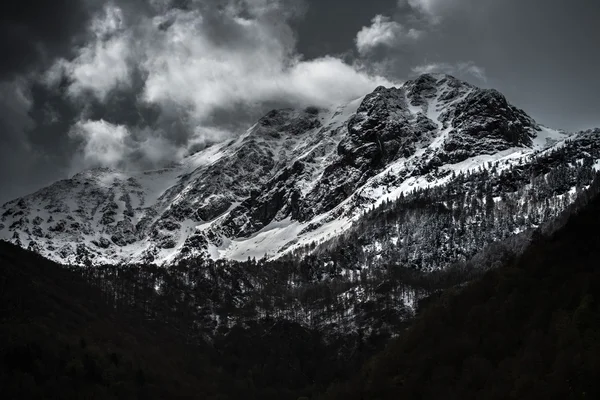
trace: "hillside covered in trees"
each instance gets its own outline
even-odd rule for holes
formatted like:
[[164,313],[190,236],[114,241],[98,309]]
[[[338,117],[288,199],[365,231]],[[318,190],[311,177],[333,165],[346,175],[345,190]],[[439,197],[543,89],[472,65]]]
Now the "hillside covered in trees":
[[184,398],[195,399],[295,399],[323,391],[333,382],[351,377],[367,359],[384,345],[385,341],[375,335],[368,337],[358,335],[324,338],[323,333],[290,321],[268,317],[247,324],[237,324],[214,334],[210,342],[192,332],[187,326],[191,316],[183,313],[193,303],[186,303],[186,308],[174,304],[183,300],[176,291],[152,291],[136,298],[145,302],[136,305],[124,296],[142,288],[123,277],[119,289],[107,287],[116,281],[107,279],[100,285],[89,284],[81,273],[66,269],[35,254],[8,243],[0,242],[0,383],[3,399],[158,399]]
[[116,310],[102,300],[104,296],[100,289],[87,284],[81,277],[35,254],[0,241],[0,384],[3,399],[99,399],[136,398],[159,399],[179,397],[192,398],[210,398],[218,393],[219,373],[207,365],[208,359],[197,353],[192,354],[166,329],[157,325],[142,327],[136,310]]
[[587,206],[571,216],[565,226],[549,236],[538,235],[522,256],[498,269],[489,271],[480,279],[461,287],[445,291],[423,311],[414,324],[367,364],[358,379],[331,388],[321,399],[510,399],[583,399],[600,397],[600,387],[597,378],[600,374],[600,271],[598,261],[600,257],[600,199],[597,195]]
[[[295,264],[285,260],[267,264],[256,260],[240,263],[189,261],[166,269],[149,265],[64,268],[13,245],[0,242],[0,384],[6,398],[117,399],[144,398],[283,399],[314,398],[333,399],[442,398],[595,398],[599,393],[594,378],[599,372],[600,315],[595,295],[600,287],[599,258],[600,180],[596,179],[559,218],[534,232],[525,250],[515,253],[501,251],[492,268],[476,268],[500,252],[494,246],[473,260],[441,271],[427,272],[398,265],[358,274],[348,280],[336,280],[332,264],[315,255]],[[320,267],[324,276],[317,279],[310,273]],[[390,337],[396,338],[384,349]]]

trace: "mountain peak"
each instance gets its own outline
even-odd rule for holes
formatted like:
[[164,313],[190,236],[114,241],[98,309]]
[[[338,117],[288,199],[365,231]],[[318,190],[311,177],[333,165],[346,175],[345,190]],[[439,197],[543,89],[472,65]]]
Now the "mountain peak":
[[464,171],[479,167],[484,159],[493,159],[500,154],[512,154],[515,159],[527,158],[537,150],[560,144],[564,137],[548,129],[538,132],[536,123],[522,111],[510,105],[502,94],[494,90],[481,89],[446,74],[425,74],[399,87],[378,87],[371,93],[329,111],[315,107],[277,109],[267,113],[243,135],[236,139],[206,147],[177,165],[159,170],[121,172],[103,168],[85,171],[0,208],[0,237],[34,247],[42,254],[62,263],[103,263],[144,262],[171,263],[183,257],[202,256],[216,258],[246,259],[250,256],[278,255],[344,232],[367,207],[413,189],[413,184],[435,186],[447,181],[448,175],[433,173],[440,170]]
[[452,75],[444,73],[425,73],[418,76],[414,79],[406,82],[421,83],[419,84],[425,83],[436,84],[440,85],[446,83],[451,83],[472,86],[472,85],[465,81],[459,79]]
[[415,82],[437,82],[450,76],[442,73],[426,73],[419,75],[415,80]]
[[278,138],[283,134],[298,135],[320,126],[319,114],[321,110],[316,107],[308,107],[302,110],[298,110],[291,108],[275,109],[270,111],[258,121],[254,133],[260,136],[266,136]]

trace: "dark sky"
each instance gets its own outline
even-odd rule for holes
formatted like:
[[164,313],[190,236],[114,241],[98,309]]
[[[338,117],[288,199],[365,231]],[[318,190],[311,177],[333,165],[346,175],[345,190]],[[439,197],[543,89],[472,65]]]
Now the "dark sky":
[[192,150],[237,134],[270,108],[283,106],[332,105],[363,95],[379,84],[394,85],[425,71],[447,72],[480,86],[497,88],[542,124],[573,131],[600,125],[600,50],[600,1],[593,0],[228,0],[25,0],[3,3],[0,15],[0,192],[0,204],[88,167],[146,168],[177,160]]

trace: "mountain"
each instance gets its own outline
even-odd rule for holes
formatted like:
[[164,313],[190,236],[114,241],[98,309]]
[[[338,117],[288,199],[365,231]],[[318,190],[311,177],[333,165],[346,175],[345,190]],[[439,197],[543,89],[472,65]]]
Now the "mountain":
[[542,398],[563,399],[599,398],[600,387],[596,378],[600,372],[600,304],[598,297],[600,286],[600,236],[598,232],[600,221],[600,180],[596,179],[589,202],[575,212],[565,215],[566,223],[552,234],[538,236],[523,255],[465,285],[447,290],[428,305],[410,328],[402,332],[379,354],[365,365],[361,374],[345,383],[332,386],[327,393],[318,399],[434,399],[538,399]]
[[[352,338],[333,336],[286,321],[269,317],[230,327],[229,331],[220,332],[209,344],[190,334],[191,327],[204,324],[193,313],[204,300],[195,298],[208,276],[170,267],[103,266],[96,268],[64,268],[34,253],[0,240],[0,383],[5,398],[115,399],[143,398],[272,399],[347,399],[394,398],[449,399],[564,398],[597,398],[600,391],[597,382],[600,311],[596,296],[600,283],[597,265],[600,238],[597,229],[600,219],[600,178],[596,178],[561,217],[554,234],[537,234],[524,253],[475,280],[432,295],[415,320],[394,329],[394,340],[371,360],[368,355],[381,348],[372,335],[362,331]],[[335,296],[307,292],[297,298],[320,296],[321,306],[338,314]],[[277,273],[273,269],[255,265],[252,275]],[[373,292],[382,294],[394,292],[390,285],[377,285]],[[199,283],[188,293],[174,281]],[[212,273],[226,275],[237,272],[221,267]],[[353,301],[356,308],[367,307],[369,303]],[[384,312],[375,321],[380,323],[388,317]],[[216,290],[215,296],[228,295],[222,290]],[[247,286],[241,279],[236,286]]]
[[[238,138],[214,145],[165,168],[151,171],[87,170],[0,208],[0,236],[14,244],[0,242],[0,336],[0,384],[17,398],[51,393],[60,398],[205,397],[296,399],[304,395],[313,398],[334,382],[348,381],[364,363],[364,372],[350,383],[331,386],[324,398],[395,398],[399,393],[408,398],[481,398],[527,397],[535,391],[528,384],[561,398],[597,393],[587,382],[594,375],[595,327],[593,252],[599,187],[600,130],[567,133],[544,127],[513,106],[497,91],[478,88],[446,75],[425,75],[396,88],[380,88],[335,109],[273,110]],[[369,363],[364,362],[395,336],[391,346]],[[71,266],[66,270],[32,252]]]
[[[160,170],[133,172],[116,171],[104,168],[85,171],[30,195],[7,203],[0,208],[0,237],[64,264],[117,264],[146,263],[169,264],[196,257],[237,260],[267,257],[272,259],[301,252],[349,233],[367,211],[424,189],[448,186],[459,181],[466,188],[471,177],[485,169],[498,181],[517,170],[521,171],[512,188],[497,186],[489,203],[499,203],[503,190],[513,193],[531,186],[531,176],[546,176],[548,165],[560,165],[575,169],[596,168],[599,157],[598,130],[571,134],[543,127],[510,103],[496,90],[481,89],[447,75],[426,74],[397,88],[379,87],[363,97],[329,110],[310,107],[303,110],[284,109],[271,111],[238,138],[211,146],[187,157],[181,162]],[[563,193],[574,193],[576,185],[570,180],[567,188],[552,191],[547,198],[561,200],[552,211],[537,220],[528,220],[512,227],[512,233],[540,225],[568,205]]]

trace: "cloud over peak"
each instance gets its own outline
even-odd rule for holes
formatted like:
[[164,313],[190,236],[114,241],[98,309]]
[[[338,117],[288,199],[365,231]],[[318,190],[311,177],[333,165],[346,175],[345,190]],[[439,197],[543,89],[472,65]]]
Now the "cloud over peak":
[[386,16],[380,15],[376,15],[371,21],[371,25],[362,27],[355,38],[355,42],[358,52],[363,56],[380,47],[392,47],[408,41],[413,41],[419,38],[424,33],[414,28],[407,29],[399,23]]
[[455,74],[471,76],[483,82],[487,81],[485,69],[477,65],[472,60],[467,62],[461,62],[453,64],[444,62],[436,63],[429,63],[416,66],[412,68],[412,72],[418,75],[428,73],[443,73],[452,75]]
[[[130,15],[115,3],[110,3],[92,20],[89,40],[71,59],[61,58],[46,72],[46,82],[51,86],[66,83],[68,95],[77,103],[91,96],[110,111],[114,93],[127,92],[134,103],[131,108],[150,108],[161,114],[156,125],[141,120],[130,126],[104,113],[102,120],[94,119],[85,107],[70,133],[69,138],[82,141],[83,157],[76,160],[84,167],[93,164],[112,166],[126,164],[124,158],[158,162],[165,159],[180,157],[188,148],[232,136],[228,131],[242,129],[270,108],[287,106],[300,107],[311,105],[325,107],[346,102],[367,93],[379,85],[391,85],[386,78],[369,73],[366,69],[334,56],[325,56],[306,61],[296,50],[296,38],[288,21],[301,13],[301,6],[281,8],[291,1],[260,0],[222,1],[216,7],[204,2],[189,2],[186,8],[165,7],[162,2],[145,14]],[[146,143],[157,139],[170,145],[160,147],[169,151],[163,155],[152,153]]]

